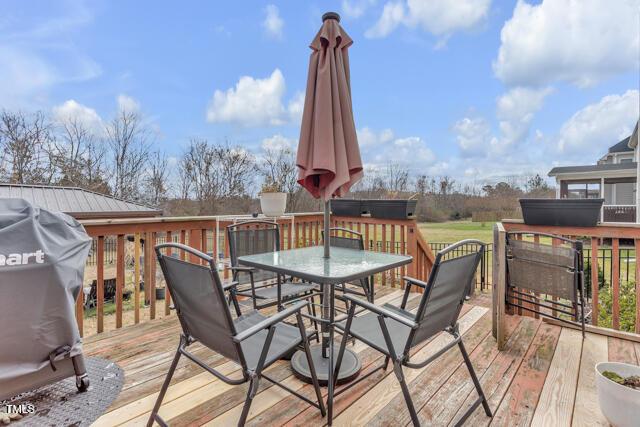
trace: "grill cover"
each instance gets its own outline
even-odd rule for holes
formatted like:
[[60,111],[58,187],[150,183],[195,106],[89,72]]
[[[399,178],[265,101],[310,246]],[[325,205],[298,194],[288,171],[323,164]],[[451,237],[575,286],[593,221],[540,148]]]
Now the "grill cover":
[[51,353],[66,346],[68,350],[53,360],[59,360],[82,354],[82,344],[75,317],[75,299],[81,291],[85,264],[91,245],[91,240],[80,223],[66,214],[47,211],[33,206],[23,199],[0,199],[0,390],[15,389],[16,384],[24,384],[26,378],[39,378],[38,383],[46,382],[46,377],[56,376],[48,359]]

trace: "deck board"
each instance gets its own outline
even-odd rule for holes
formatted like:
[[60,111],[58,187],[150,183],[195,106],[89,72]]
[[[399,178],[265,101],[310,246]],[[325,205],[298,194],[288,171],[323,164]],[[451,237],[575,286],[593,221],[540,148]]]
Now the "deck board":
[[571,421],[576,392],[582,347],[582,339],[581,332],[573,329],[563,328],[555,352],[531,425],[535,427],[540,426],[571,426]]
[[[640,344],[588,333],[584,344],[578,331],[545,323],[530,317],[506,316],[508,337],[505,350],[498,353],[491,331],[491,314],[487,307],[491,300],[481,293],[463,308],[460,319],[464,342],[494,412],[493,420],[478,407],[466,425],[524,426],[535,425],[604,425],[597,406],[592,365],[606,359],[635,363],[640,359]],[[180,328],[174,315],[85,339],[85,353],[115,360],[125,370],[125,382],[122,392],[106,414],[96,422],[96,426],[145,425],[177,346]],[[183,358],[179,365],[160,412],[172,426],[231,425],[237,423],[248,386],[229,386]],[[424,425],[449,425],[455,422],[477,396],[457,347],[452,349],[423,369],[406,369],[405,373],[416,409]],[[337,397],[334,405],[335,425],[408,425],[410,418],[393,370],[378,372]],[[265,380],[261,384],[249,414],[247,425],[280,425],[319,426],[327,424],[317,410]],[[312,386],[296,380],[287,361],[280,361],[266,369],[269,374],[311,399],[316,399]],[[208,363],[227,374],[239,376],[238,365],[195,343],[191,350]],[[357,352],[362,362],[364,375],[382,362],[380,353],[358,342],[350,347]],[[419,361],[438,350],[449,338],[442,333],[417,347],[412,360]],[[389,287],[376,289],[376,304],[399,303],[403,291]],[[420,295],[412,295],[407,306],[409,310],[417,308]]]
[[583,343],[582,357],[580,363],[580,369],[572,421],[572,425],[577,427],[586,425],[597,426],[608,426],[609,424],[601,412],[599,408],[595,382],[595,364],[608,361],[608,337],[587,333]]

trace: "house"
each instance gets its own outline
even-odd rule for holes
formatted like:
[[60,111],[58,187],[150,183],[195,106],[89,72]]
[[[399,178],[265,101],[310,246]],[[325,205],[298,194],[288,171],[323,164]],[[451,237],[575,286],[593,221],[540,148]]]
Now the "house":
[[0,183],[0,198],[22,198],[39,207],[52,211],[65,213],[77,219],[98,219],[154,217],[162,215],[162,211],[155,208],[136,203],[123,200],[107,195],[94,192],[76,187]]
[[640,223],[640,200],[637,190],[637,183],[640,178],[639,160],[638,127],[637,123],[632,135],[622,140],[610,147],[607,153],[598,160],[597,164],[590,165],[554,167],[547,175],[556,179],[556,198],[604,198],[604,204],[601,215],[601,222],[617,222]]

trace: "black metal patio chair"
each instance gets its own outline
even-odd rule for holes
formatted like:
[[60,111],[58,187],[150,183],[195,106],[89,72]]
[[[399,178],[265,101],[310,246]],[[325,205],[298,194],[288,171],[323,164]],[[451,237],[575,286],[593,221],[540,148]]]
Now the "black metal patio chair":
[[[506,305],[571,324],[577,324],[585,337],[585,298],[583,264],[583,243],[578,240],[573,240],[560,236],[543,233],[519,233],[509,232],[506,237],[507,278],[506,295]],[[535,241],[523,240],[527,236],[535,237]],[[541,239],[546,239],[553,242],[546,243]]]
[[[244,255],[252,255],[280,250],[280,231],[277,223],[259,220],[251,220],[227,226],[227,233],[232,273],[234,281],[239,283],[234,292],[238,295],[251,298],[254,309],[258,310],[276,305],[281,309],[284,303],[312,297],[317,289],[316,285],[309,283],[295,282],[273,272],[261,270],[252,267],[240,266],[237,258]],[[237,314],[240,315],[240,307],[234,303]]]
[[[386,369],[390,360],[393,365],[393,370],[398,380],[414,426],[420,425],[403,372],[403,367],[421,369],[438,358],[451,348],[457,345],[461,353],[479,397],[455,424],[460,426],[481,403],[487,416],[491,417],[492,413],[463,343],[457,322],[460,312],[474,280],[476,270],[484,251],[485,243],[475,240],[463,240],[444,249],[437,254],[429,279],[427,283],[407,277],[404,296],[400,308],[389,304],[378,306],[348,295],[344,297],[352,302],[347,320],[339,323],[335,326],[344,332],[336,362],[336,369],[339,369],[349,335],[364,342],[385,356],[384,363],[377,369]],[[414,362],[410,360],[410,349],[443,331],[452,335],[453,340],[424,361]],[[406,310],[406,306],[410,290],[413,285],[423,288],[424,292],[415,314]],[[451,257],[452,252],[465,245],[477,245],[477,250],[466,255]],[[377,371],[376,369],[334,393],[338,395]],[[371,312],[355,318],[355,306],[367,308]],[[332,415],[329,407],[329,424]]]
[[[250,383],[238,425],[244,425],[253,399],[258,391],[259,380],[263,378],[284,389],[320,410],[324,417],[325,409],[315,369],[309,351],[308,339],[310,335],[305,329],[300,311],[309,303],[303,300],[267,318],[255,310],[232,320],[230,308],[225,297],[225,290],[217,273],[214,259],[190,247],[176,243],[167,243],[156,246],[156,253],[177,313],[182,329],[178,348],[154,406],[147,425],[152,426],[154,421],[163,426],[167,425],[158,412],[181,356],[186,357],[222,381],[232,385]],[[301,346],[306,354],[317,399],[316,403],[264,374],[263,370],[290,352]],[[240,378],[230,378],[217,371],[188,351],[186,347],[198,341],[206,347],[239,364],[242,372]],[[195,264],[162,254],[163,247],[184,251],[204,261],[206,265]],[[296,326],[285,323],[285,319],[294,315],[298,321]]]
[[[337,247],[360,250],[364,250],[365,246],[362,234],[356,231],[344,228],[336,227],[330,229],[330,246]],[[362,288],[363,293],[353,289],[347,288],[346,284],[342,284],[340,290],[344,293],[354,294],[365,297],[370,302],[374,303],[374,297],[373,278],[363,278],[356,284]],[[322,236],[324,239],[324,231],[322,231]]]

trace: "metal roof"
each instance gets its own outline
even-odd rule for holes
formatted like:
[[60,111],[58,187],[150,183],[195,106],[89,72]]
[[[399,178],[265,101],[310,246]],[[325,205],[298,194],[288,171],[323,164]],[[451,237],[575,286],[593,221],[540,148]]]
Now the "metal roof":
[[628,163],[606,164],[590,165],[576,166],[572,166],[554,167],[548,174],[548,176],[555,176],[561,174],[592,172],[614,171],[621,170],[636,170],[638,164],[634,162],[626,162]]
[[609,148],[607,153],[617,153],[633,151],[629,146],[629,143],[630,137],[627,137]]
[[70,187],[39,185],[7,184],[0,183],[0,198],[22,198],[37,206],[48,210],[67,213],[77,219],[127,217],[150,217],[162,215],[161,210],[140,204],[126,201],[110,196],[74,187]]

